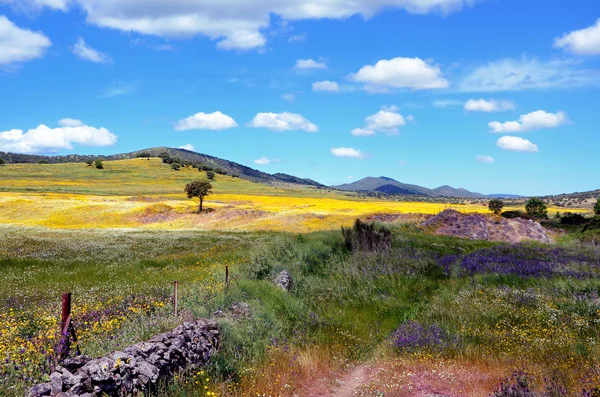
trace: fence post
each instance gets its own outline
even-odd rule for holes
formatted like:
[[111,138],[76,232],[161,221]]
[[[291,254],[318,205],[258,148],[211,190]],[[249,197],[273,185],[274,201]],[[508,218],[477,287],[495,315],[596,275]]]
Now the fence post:
[[229,270],[227,265],[226,267],[226,283],[228,287],[229,284]]
[[174,281],[174,298],[173,302],[174,306],[174,315],[177,316],[178,314],[178,281]]

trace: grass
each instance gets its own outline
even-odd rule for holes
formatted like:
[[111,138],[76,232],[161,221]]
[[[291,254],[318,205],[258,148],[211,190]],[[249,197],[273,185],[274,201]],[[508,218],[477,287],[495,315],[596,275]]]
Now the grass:
[[[350,225],[357,217],[419,220],[422,214],[435,214],[449,206],[439,203],[403,202],[358,198],[352,193],[329,191],[290,185],[277,187],[255,183],[218,174],[214,183],[214,194],[208,196],[205,204],[214,211],[197,216],[195,212],[197,204],[184,196],[183,187],[192,180],[206,177],[205,173],[189,167],[174,171],[159,159],[134,159],[106,162],[104,171],[81,163],[63,164],[8,164],[0,168],[0,223],[24,226],[36,226],[63,229],[119,228],[168,229],[198,229],[205,230],[306,232],[335,229]],[[488,212],[487,207],[474,204],[453,206],[463,212]],[[589,212],[589,208],[571,211]],[[518,207],[511,207],[506,210],[523,209]],[[557,209],[550,208],[550,214]]]

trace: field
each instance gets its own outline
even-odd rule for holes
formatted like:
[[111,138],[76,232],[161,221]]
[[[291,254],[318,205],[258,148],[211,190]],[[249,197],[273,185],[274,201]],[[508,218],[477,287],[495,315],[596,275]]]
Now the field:
[[[72,291],[74,298],[74,318],[82,352],[95,357],[171,329],[187,318],[225,313],[217,319],[223,331],[223,350],[202,372],[183,374],[159,390],[162,396],[326,396],[421,396],[425,395],[484,396],[506,392],[497,396],[521,396],[525,389],[537,390],[535,396],[598,396],[600,378],[600,247],[580,241],[575,233],[561,237],[554,245],[530,244],[509,245],[431,235],[412,224],[426,214],[438,213],[444,205],[360,199],[352,195],[287,186],[271,187],[219,175],[206,205],[215,211],[194,215],[197,204],[183,195],[184,184],[205,174],[189,169],[174,171],[156,159],[107,162],[103,171],[80,164],[52,165],[8,165],[0,169],[0,395],[19,396],[32,384],[46,379],[56,342],[61,292]],[[348,248],[338,227],[351,224],[356,218],[390,220],[390,245],[386,249],[364,250]],[[295,284],[289,293],[276,288],[270,280],[283,269],[290,271]],[[180,317],[172,316],[171,297],[173,280],[180,281]],[[250,316],[234,316],[229,308],[240,301],[249,304]],[[485,207],[460,205],[460,211],[488,212]],[[225,286],[225,266],[230,266],[231,285]]]

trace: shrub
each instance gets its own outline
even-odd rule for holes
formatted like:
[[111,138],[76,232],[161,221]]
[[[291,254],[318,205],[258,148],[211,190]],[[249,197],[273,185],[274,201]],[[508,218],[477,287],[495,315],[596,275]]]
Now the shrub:
[[499,215],[502,211],[504,204],[500,199],[493,199],[489,201],[488,206],[489,210],[493,212],[494,214]]
[[515,210],[517,211],[506,211],[502,212],[501,216],[507,219],[521,218],[524,219],[532,219],[531,215],[530,217],[526,212]]
[[559,219],[561,224],[570,225],[582,225],[588,222],[588,219],[583,216],[580,214],[568,212],[565,212],[563,216]]
[[91,160],[87,160],[89,161],[86,161],[87,166],[91,166],[95,163]]
[[598,198],[596,203],[594,207],[594,211],[595,215],[600,215],[600,198]]
[[95,162],[95,167],[98,169],[104,169],[104,167],[102,161],[99,159],[98,158]]
[[48,161],[44,160],[40,160],[39,162],[38,160],[38,164],[49,164]]
[[531,197],[527,202],[525,207],[527,214],[533,218],[538,219],[547,219],[547,207],[545,203],[540,199],[536,197]]
[[390,250],[392,240],[391,231],[386,227],[372,223],[365,223],[357,219],[353,227],[351,228],[346,228],[342,227],[342,231],[345,241],[346,248],[352,252],[363,251],[380,252]]
[[5,159],[4,161],[1,157],[0,160],[0,165],[6,164],[5,163]]
[[207,178],[211,180],[214,180],[215,176],[215,172],[210,170],[206,172]]
[[270,278],[273,272],[274,268],[271,257],[264,253],[259,253],[253,257],[248,267],[249,278],[255,279],[262,280]]
[[172,163],[171,165],[172,169],[176,171],[180,170],[181,166],[179,163]]
[[142,158],[151,157],[151,154],[147,152],[143,152],[136,154],[137,159],[138,158]]

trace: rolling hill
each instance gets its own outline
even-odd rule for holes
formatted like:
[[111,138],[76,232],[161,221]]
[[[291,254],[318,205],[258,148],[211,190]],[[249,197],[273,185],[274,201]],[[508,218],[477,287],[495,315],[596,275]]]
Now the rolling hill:
[[9,153],[4,152],[0,152],[0,158],[10,163],[33,163],[46,162],[51,164],[64,163],[71,163],[91,161],[98,159],[110,161],[130,159],[138,157],[159,157],[165,153],[170,157],[186,163],[195,163],[221,170],[230,175],[234,175],[246,180],[254,182],[271,184],[276,183],[292,183],[322,188],[326,186],[312,180],[300,178],[291,175],[283,174],[279,174],[271,175],[231,161],[208,155],[182,149],[163,147],[156,147],[130,152],[106,156],[102,155],[79,155],[75,154],[60,156],[51,156]]

